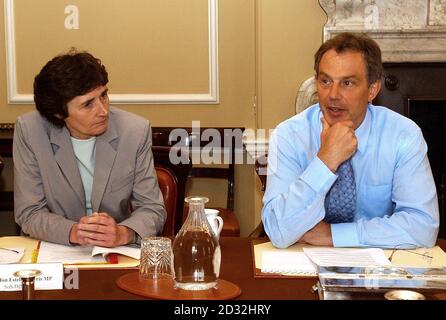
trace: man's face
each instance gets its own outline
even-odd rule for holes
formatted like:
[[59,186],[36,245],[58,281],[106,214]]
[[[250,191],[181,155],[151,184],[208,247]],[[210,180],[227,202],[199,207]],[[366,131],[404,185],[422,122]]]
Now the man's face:
[[64,119],[66,125],[70,133],[74,138],[81,139],[86,139],[103,134],[107,130],[108,124],[109,101],[107,92],[108,92],[107,86],[100,86],[84,95],[75,97],[67,103],[68,111],[68,117]]
[[340,121],[348,120],[352,120],[355,129],[359,127],[365,116],[368,104],[368,102],[373,100],[378,93],[381,85],[379,80],[369,86],[367,77],[365,61],[361,53],[353,51],[347,51],[339,54],[333,48],[323,55],[319,65],[319,71],[316,78],[319,101],[322,112],[330,126]]

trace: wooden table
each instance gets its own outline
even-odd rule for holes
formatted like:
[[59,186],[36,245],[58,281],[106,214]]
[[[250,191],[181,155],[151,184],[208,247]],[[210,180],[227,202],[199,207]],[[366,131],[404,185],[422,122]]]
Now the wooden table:
[[[254,278],[251,242],[252,238],[228,237],[222,237],[220,241],[222,254],[221,271],[220,278],[238,285],[243,293],[236,299],[253,300],[318,300],[318,294],[312,292],[312,286],[317,282],[317,278]],[[129,293],[118,288],[115,282],[121,275],[138,270],[136,269],[111,269],[107,270],[79,270],[79,289],[46,291],[35,291],[35,299],[87,300],[92,299],[103,300],[110,299],[115,300],[144,299],[142,297]],[[0,299],[21,299],[21,292],[0,292]],[[435,297],[446,301],[446,293],[440,293]],[[442,240],[438,243],[444,250],[446,246],[446,241]]]
[[[264,279],[254,278],[251,245],[251,238],[227,237],[221,237],[220,243],[222,254],[221,271],[220,278],[232,282],[240,287],[243,293],[237,298],[250,300],[255,299],[318,299],[317,294],[311,292],[311,287],[316,283],[316,279]],[[35,292],[35,299],[57,299],[74,300],[96,299],[100,300],[109,299],[144,299],[142,297],[129,293],[118,288],[114,281],[122,275],[130,272],[134,272],[138,269],[111,269],[107,270],[79,270],[79,289],[73,289],[38,291]],[[0,292],[0,299],[21,299],[21,292]]]

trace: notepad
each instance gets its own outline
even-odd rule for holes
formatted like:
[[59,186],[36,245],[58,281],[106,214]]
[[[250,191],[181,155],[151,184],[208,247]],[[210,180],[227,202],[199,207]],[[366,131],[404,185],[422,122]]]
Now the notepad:
[[285,275],[297,275],[310,276],[317,275],[317,268],[306,255],[304,252],[271,251],[264,251],[262,254],[262,258],[261,271],[264,273],[277,273]]
[[385,255],[382,249],[378,248],[332,248],[321,247],[317,248],[303,248],[304,253],[306,254],[311,261],[319,266],[323,266],[327,267],[331,266],[346,267],[358,267],[379,266],[390,265],[391,263]]
[[299,244],[296,244],[286,249],[277,249],[269,242],[253,244],[254,266],[254,276],[256,277],[317,277],[317,271],[316,267],[306,256],[303,252],[303,245]]

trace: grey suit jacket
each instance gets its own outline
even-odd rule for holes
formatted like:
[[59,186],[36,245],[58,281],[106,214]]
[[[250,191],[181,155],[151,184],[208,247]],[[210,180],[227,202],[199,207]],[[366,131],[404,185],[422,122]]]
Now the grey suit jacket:
[[[19,117],[16,122],[13,145],[15,218],[24,233],[38,239],[69,245],[69,234],[72,227],[85,213],[85,195],[69,132],[66,127],[59,128],[51,124],[36,111]],[[162,195],[159,189],[151,149],[151,130],[148,121],[136,115],[114,108],[110,108],[109,125],[107,131],[96,139],[96,156],[92,196],[92,212],[105,212],[112,216],[119,224],[131,228],[141,237],[156,235],[162,231],[166,216]],[[132,213],[129,208],[129,200],[133,209]]]

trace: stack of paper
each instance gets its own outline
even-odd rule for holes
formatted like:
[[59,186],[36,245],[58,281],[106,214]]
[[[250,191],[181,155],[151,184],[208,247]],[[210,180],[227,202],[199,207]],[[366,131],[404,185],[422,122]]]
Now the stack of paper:
[[320,266],[357,267],[380,266],[392,264],[385,255],[382,249],[378,248],[351,249],[349,248],[324,248],[303,248],[304,253],[317,265]]
[[[432,248],[422,248],[410,250],[383,250],[379,248],[343,248],[321,247],[309,246],[301,244],[296,244],[284,249],[275,248],[270,242],[254,244],[255,272],[256,276],[262,277],[268,274],[299,276],[317,276],[317,266],[324,267],[362,267],[385,266],[397,266],[431,268],[436,267],[442,267],[446,265],[446,254],[440,247],[436,246]],[[392,255],[392,262],[387,258]]]
[[315,275],[317,272],[316,266],[313,264],[303,252],[287,252],[265,251],[262,255],[262,262],[261,271],[264,273],[279,273],[289,275]]

